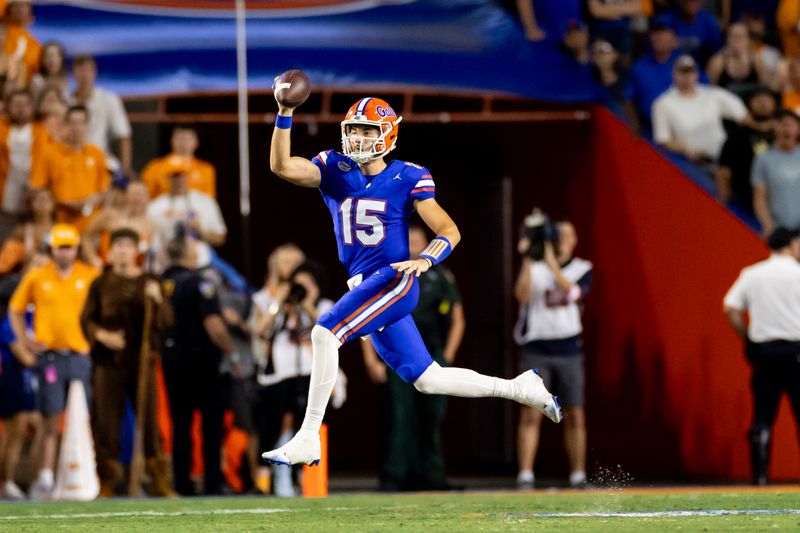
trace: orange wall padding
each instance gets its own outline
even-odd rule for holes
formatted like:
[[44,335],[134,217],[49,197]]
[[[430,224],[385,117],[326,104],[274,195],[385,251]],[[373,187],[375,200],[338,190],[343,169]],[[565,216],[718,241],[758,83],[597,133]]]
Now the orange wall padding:
[[[578,229],[591,236],[591,257],[595,264],[594,286],[586,308],[587,384],[589,391],[588,411],[610,435],[594,441],[604,458],[614,457],[622,467],[634,456],[641,458],[637,470],[646,476],[649,462],[654,472],[673,471],[676,479],[687,475],[702,478],[748,479],[750,470],[748,432],[752,417],[749,367],[743,355],[743,346],[722,313],[722,298],[742,268],[766,257],[769,252],[759,238],[648,144],[633,137],[630,131],[606,110],[598,106],[589,157],[592,163],[586,185],[592,189],[590,226]],[[788,402],[784,398],[776,427],[771,474],[777,479],[800,478],[800,454]]]

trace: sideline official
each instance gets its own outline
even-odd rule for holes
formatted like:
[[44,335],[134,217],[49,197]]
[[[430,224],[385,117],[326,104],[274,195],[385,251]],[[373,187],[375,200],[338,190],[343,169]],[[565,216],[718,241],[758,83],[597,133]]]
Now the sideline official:
[[[750,433],[752,478],[754,484],[763,485],[767,483],[772,429],[781,397],[785,391],[791,400],[796,421],[800,422],[800,262],[800,238],[796,232],[779,227],[769,235],[767,242],[771,252],[770,257],[744,269],[724,298],[724,310],[734,329],[746,342],[746,356],[752,367],[752,389],[754,404],[754,415]],[[745,313],[749,313],[749,327],[745,322]]]
[[201,410],[203,424],[204,494],[220,494],[224,491],[220,454],[225,403],[223,378],[219,369],[223,356],[229,357],[234,366],[234,372],[238,375],[238,354],[221,315],[216,286],[202,278],[194,269],[196,262],[195,240],[181,236],[170,241],[167,247],[167,255],[171,266],[162,274],[164,291],[170,298],[174,310],[175,324],[164,332],[162,357],[173,426],[173,466],[175,490],[182,495],[195,495],[196,490],[190,478],[191,454],[191,422],[194,409]]

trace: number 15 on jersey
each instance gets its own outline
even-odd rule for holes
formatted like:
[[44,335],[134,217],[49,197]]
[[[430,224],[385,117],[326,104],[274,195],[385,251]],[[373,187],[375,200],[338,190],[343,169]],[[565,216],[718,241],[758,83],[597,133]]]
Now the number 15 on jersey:
[[362,246],[373,247],[381,243],[385,237],[385,228],[383,223],[377,215],[386,213],[386,200],[347,197],[340,205],[339,210],[341,217],[341,230],[344,245],[353,245],[356,238]]

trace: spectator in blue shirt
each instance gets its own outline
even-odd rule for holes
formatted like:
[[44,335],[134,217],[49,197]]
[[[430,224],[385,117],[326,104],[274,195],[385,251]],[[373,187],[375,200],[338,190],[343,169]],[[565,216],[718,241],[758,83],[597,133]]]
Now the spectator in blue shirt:
[[693,56],[700,66],[705,66],[710,57],[722,47],[723,40],[720,28],[716,17],[702,8],[702,0],[678,0],[677,9],[663,15],[670,19],[678,37],[680,50],[684,53]]
[[656,98],[668,89],[672,83],[672,75],[674,62],[681,55],[677,50],[677,38],[671,19],[664,16],[657,16],[650,22],[650,38],[651,50],[635,62],[631,70],[626,92],[626,97],[630,102],[634,109],[628,113],[634,125],[634,129],[638,129],[642,135],[649,136],[651,129],[651,111],[652,105]]

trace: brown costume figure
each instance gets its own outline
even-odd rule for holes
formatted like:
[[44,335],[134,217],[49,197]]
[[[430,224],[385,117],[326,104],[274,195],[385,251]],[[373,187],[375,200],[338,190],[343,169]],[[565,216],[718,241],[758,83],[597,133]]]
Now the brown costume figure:
[[[120,451],[120,431],[126,397],[136,404],[140,356],[143,338],[145,298],[151,299],[153,320],[148,341],[151,347],[158,346],[158,333],[173,321],[171,306],[163,298],[158,280],[142,271],[137,262],[139,235],[129,227],[112,231],[109,255],[109,267],[91,285],[82,316],[82,324],[86,337],[91,343],[93,395],[91,409],[91,417],[102,496],[113,496],[121,490],[124,475],[118,459]],[[152,481],[149,492],[154,496],[174,496],[168,478],[156,422],[156,387],[153,360],[151,356],[148,363],[146,403],[143,428],[145,468]]]

